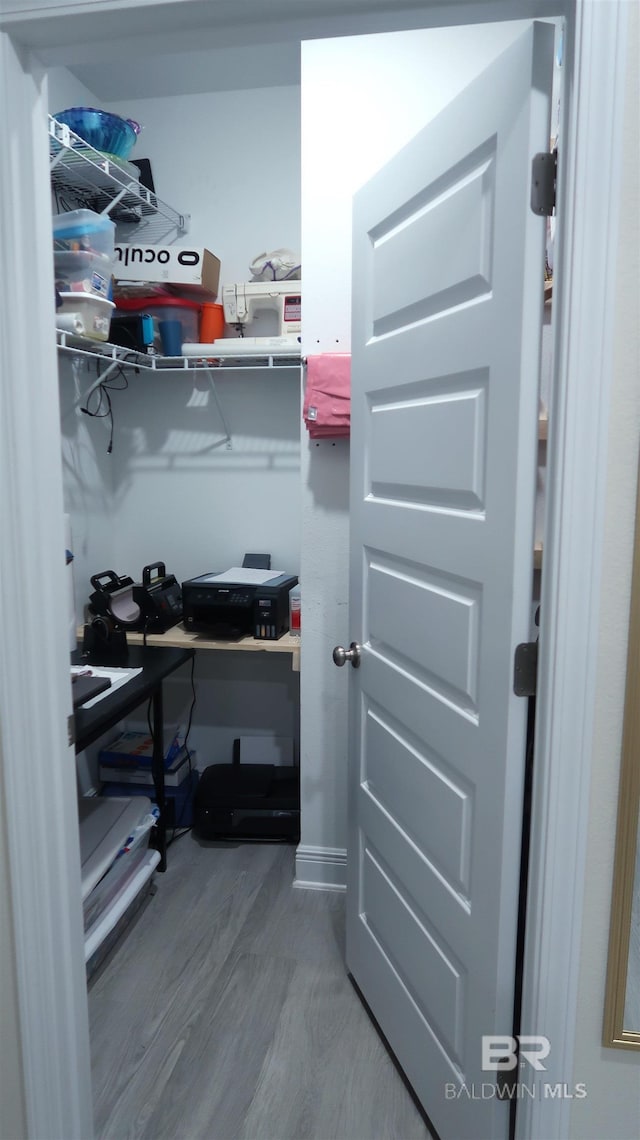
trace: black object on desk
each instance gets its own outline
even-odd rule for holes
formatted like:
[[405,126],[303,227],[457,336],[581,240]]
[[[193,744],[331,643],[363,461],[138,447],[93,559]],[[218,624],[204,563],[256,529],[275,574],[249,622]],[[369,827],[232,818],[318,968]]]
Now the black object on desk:
[[95,677],[90,675],[84,676],[85,675],[72,674],[72,701],[74,710],[78,707],[101,693],[110,687],[112,682],[107,678]]
[[[151,699],[154,747],[152,770],[157,805],[160,813],[157,830],[158,848],[161,858],[157,870],[166,871],[166,822],[164,772],[164,733],[162,683],[164,679],[194,657],[195,651],[189,648],[129,646],[126,664],[126,668],[143,669],[140,673],[89,708],[78,707],[75,711],[75,749],[78,753],[93,743],[146,700]],[[82,664],[81,654],[77,651],[72,657],[72,664]]]
[[113,620],[109,615],[93,617],[84,627],[84,632],[82,650],[83,661],[90,664],[96,664],[122,666],[126,665],[128,657],[128,648],[125,630],[117,629]]

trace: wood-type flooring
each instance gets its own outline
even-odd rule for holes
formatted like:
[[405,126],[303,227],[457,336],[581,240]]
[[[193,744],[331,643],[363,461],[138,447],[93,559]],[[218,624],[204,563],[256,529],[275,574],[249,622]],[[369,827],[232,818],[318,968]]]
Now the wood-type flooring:
[[344,963],[344,894],[294,889],[294,847],[285,845],[205,844],[187,834],[169,847],[167,872],[156,877],[158,890],[89,985],[95,1128],[97,1140],[361,1140],[428,1140],[428,1130],[347,976]]

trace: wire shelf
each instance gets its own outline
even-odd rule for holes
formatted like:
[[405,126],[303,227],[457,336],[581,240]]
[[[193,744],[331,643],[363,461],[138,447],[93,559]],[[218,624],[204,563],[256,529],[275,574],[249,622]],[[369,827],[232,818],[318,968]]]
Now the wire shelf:
[[107,362],[118,363],[123,366],[145,371],[168,372],[181,372],[204,371],[208,372],[231,371],[249,371],[269,369],[295,369],[301,366],[301,357],[300,353],[279,355],[273,354],[259,354],[234,358],[167,357],[158,355],[150,355],[125,347],[74,335],[62,330],[57,330],[57,345],[60,350],[81,357],[92,359],[99,358]]
[[188,231],[188,217],[178,212],[141,184],[137,178],[137,167],[125,160],[103,154],[90,146],[67,126],[49,116],[49,145],[51,182],[54,192],[71,194],[87,208],[109,215],[126,237],[144,232],[144,240],[153,245]]

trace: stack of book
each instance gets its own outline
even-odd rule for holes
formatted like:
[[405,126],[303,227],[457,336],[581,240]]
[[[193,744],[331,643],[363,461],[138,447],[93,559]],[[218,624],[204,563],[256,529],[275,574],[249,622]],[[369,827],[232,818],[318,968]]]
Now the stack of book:
[[[150,734],[142,732],[126,731],[99,753],[99,775],[101,780],[106,783],[153,786],[153,778],[151,768],[153,752],[153,740]],[[164,777],[165,787],[179,787],[188,776],[195,763],[194,754],[188,750],[185,744],[184,728],[180,727],[171,733],[164,746]]]

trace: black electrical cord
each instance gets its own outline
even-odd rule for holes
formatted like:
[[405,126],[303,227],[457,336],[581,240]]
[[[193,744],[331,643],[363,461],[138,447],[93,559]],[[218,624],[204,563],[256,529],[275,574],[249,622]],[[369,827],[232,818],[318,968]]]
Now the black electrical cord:
[[[129,381],[122,365],[127,362],[125,357],[116,369],[116,375],[120,377],[123,382],[117,385],[113,384],[111,377],[100,382],[88,399],[98,394],[98,403],[94,411],[89,408],[89,400],[85,406],[80,410],[92,418],[110,418],[110,435],[107,453],[111,454],[113,450],[114,422],[113,411],[110,392],[115,391],[125,391],[129,386]],[[100,361],[97,361],[97,376],[100,377]],[[107,408],[102,409],[105,403]]]
[[[113,408],[111,402],[110,392],[121,392],[130,387],[122,368],[117,370],[125,383],[115,386],[106,380],[99,383],[96,389],[92,391],[86,405],[80,409],[86,416],[91,416],[92,420],[104,420],[108,416],[111,422],[111,430],[108,439],[107,455],[111,455],[113,450]],[[93,413],[89,406],[89,400],[97,394],[99,403]],[[100,374],[100,366],[98,362],[98,378]],[[106,409],[102,406],[106,405]]]
[[[81,411],[92,418],[104,418],[109,417],[110,421],[110,435],[107,453],[111,455],[113,448],[113,440],[114,426],[112,405],[108,390],[105,384],[101,384],[90,394],[92,396],[98,393],[99,397],[97,408],[93,411],[87,406],[81,407]],[[106,402],[106,410],[101,410],[104,402]]]

